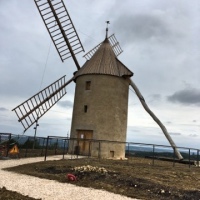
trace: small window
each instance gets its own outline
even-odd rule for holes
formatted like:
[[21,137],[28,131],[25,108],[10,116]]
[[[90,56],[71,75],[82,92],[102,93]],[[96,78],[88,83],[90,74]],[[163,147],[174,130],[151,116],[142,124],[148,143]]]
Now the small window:
[[84,112],[87,113],[88,107],[87,105],[84,105]]
[[91,81],[86,81],[85,89],[88,90],[90,90],[91,85]]
[[114,151],[110,151],[110,157],[112,157],[113,159],[114,155]]

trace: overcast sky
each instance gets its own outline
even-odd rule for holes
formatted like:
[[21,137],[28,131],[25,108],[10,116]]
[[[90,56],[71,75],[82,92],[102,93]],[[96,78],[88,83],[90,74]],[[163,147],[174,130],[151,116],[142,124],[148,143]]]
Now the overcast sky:
[[[180,146],[200,148],[200,36],[200,0],[175,0],[171,1],[165,0],[128,0],[124,1],[116,0],[63,0],[73,21],[86,52],[101,42],[105,36],[106,21],[110,20],[109,34],[114,33],[124,51],[118,58],[135,74],[132,78],[140,90],[150,108],[164,124],[170,133],[175,143]],[[66,79],[70,79],[76,68],[71,58],[62,63],[53,45],[33,0],[0,0],[0,118],[0,132],[10,132],[14,134],[22,134],[23,129],[12,109],[36,93],[62,76],[66,74]],[[129,98],[127,140],[134,142],[162,144],[169,144],[159,127],[144,110],[132,89],[130,88]],[[75,84],[71,83],[67,88],[67,94],[39,121],[38,136],[56,135],[65,137],[70,131],[71,121]],[[81,66],[85,61],[81,53],[77,58]],[[25,134],[34,136],[34,130],[32,126]]]

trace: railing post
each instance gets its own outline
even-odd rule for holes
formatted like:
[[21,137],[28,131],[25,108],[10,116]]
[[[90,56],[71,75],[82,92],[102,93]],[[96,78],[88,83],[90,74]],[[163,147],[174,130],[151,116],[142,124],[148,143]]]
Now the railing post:
[[67,152],[66,152],[68,155],[69,151],[69,138],[67,138]]
[[49,135],[47,138],[45,153],[45,156],[44,161],[46,161],[47,153],[48,144],[49,140]]
[[66,140],[64,140],[64,144],[63,153],[63,160],[64,158],[65,150],[65,146]]
[[57,150],[58,142],[58,138],[56,141],[55,150],[54,154],[57,155]]
[[77,147],[76,151],[77,157],[78,160],[78,156],[80,152],[79,143],[79,139],[76,147]]
[[189,169],[191,167],[190,156],[190,147],[189,150]]
[[[74,138],[73,140],[72,147],[71,158],[72,160],[72,154],[74,154]],[[70,141],[71,143],[71,138]]]
[[153,145],[153,165],[154,167],[154,163],[155,157],[154,159],[155,155],[155,145]]
[[8,157],[8,155],[10,144],[11,138],[11,134],[9,134],[9,140],[7,144],[7,146],[6,157]]
[[130,155],[129,142],[127,143],[128,145],[127,158],[127,164],[129,164]]
[[175,167],[175,147],[173,147],[173,167]]
[[99,146],[98,150],[99,148],[98,155],[99,160],[100,160],[101,152],[100,153],[101,149],[101,144],[99,140]]
[[[24,157],[27,157],[27,150],[28,146],[26,146],[25,154]],[[29,141],[29,136],[28,139],[27,141]]]
[[130,156],[129,142],[128,145],[128,160]]
[[89,150],[88,154],[88,158],[89,158],[91,154],[90,150],[91,152],[91,141],[89,141],[89,148],[88,152]]
[[41,155],[42,157],[43,153],[44,145],[46,138],[43,138],[43,143]]

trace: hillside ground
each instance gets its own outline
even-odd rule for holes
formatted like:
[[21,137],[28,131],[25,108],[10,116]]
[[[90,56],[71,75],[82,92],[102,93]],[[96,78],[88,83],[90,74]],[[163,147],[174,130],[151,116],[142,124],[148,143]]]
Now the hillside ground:
[[[83,158],[81,159],[67,159],[55,161],[48,161],[23,165],[7,169],[8,170],[43,178],[56,180],[61,182],[73,184],[84,187],[90,187],[104,190],[134,198],[143,199],[150,199],[159,200],[170,199],[175,200],[179,199],[188,200],[200,200],[200,168],[193,166],[186,165],[177,163],[173,167],[173,163],[164,161],[156,160],[154,162],[154,166],[151,159],[143,158],[134,158],[126,160],[115,160],[103,159]],[[72,174],[76,176],[76,181],[70,181],[67,177],[68,174]]]

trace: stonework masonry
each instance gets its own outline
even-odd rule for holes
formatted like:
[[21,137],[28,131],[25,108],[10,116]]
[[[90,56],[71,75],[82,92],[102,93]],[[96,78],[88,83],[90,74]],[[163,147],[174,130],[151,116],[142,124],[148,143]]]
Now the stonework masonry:
[[[71,138],[91,139],[98,140],[106,140],[113,141],[126,142],[127,117],[128,107],[128,102],[129,82],[127,78],[108,75],[96,74],[91,74],[87,75],[83,75],[76,78],[76,87],[75,92],[73,114],[72,119],[71,134]],[[120,144],[104,142],[102,142],[100,147],[98,143],[93,143],[89,145],[80,141],[80,144],[77,143],[72,146],[76,147],[75,146],[79,145],[80,154],[86,154],[89,150],[92,156],[99,156],[107,158],[111,157],[118,158],[125,158],[125,143]]]

